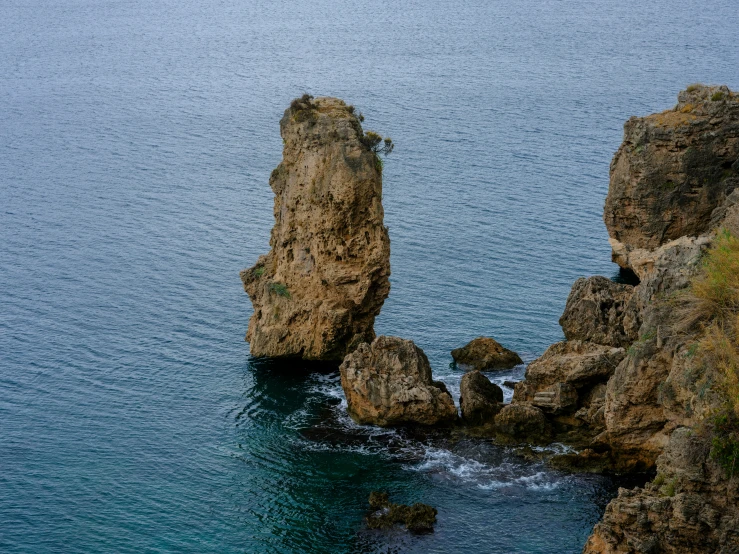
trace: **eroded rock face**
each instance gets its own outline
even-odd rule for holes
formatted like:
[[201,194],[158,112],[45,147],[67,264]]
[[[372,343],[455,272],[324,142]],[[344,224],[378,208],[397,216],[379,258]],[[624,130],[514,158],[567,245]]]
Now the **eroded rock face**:
[[701,258],[720,228],[739,232],[739,193],[737,179],[739,144],[739,99],[724,87],[697,87],[680,95],[677,109],[627,123],[625,140],[612,165],[612,178],[605,216],[616,263],[633,269],[640,279],[626,311],[636,315],[631,323],[639,334],[607,384],[603,408],[605,430],[595,441],[607,446],[611,460],[621,470],[643,470],[655,466],[659,472],[655,481],[635,490],[620,489],[618,497],[609,503],[602,522],[597,524],[583,552],[590,553],[650,552],[681,553],[717,552],[722,554],[739,552],[739,480],[729,478],[709,455],[713,433],[707,428],[726,400],[714,384],[722,381],[720,369],[695,355],[697,335],[685,323],[687,312],[681,312],[681,294],[700,267]]
[[626,349],[574,340],[556,343],[548,348],[543,355],[528,366],[525,380],[517,384],[514,391],[513,404],[529,404],[542,410],[551,420],[558,432],[558,440],[582,442],[585,437],[593,437],[602,431],[605,425],[604,406],[606,384],[626,354]]
[[624,552],[661,552],[673,554],[696,554],[709,552],[732,554],[739,551],[739,507],[735,500],[739,495],[739,480],[727,480],[718,467],[710,460],[708,437],[684,426],[673,431],[663,453],[657,461],[658,475],[654,482],[633,490],[619,489],[618,497],[610,502],[602,521],[596,525],[584,549],[585,554],[612,554]]
[[246,338],[253,356],[286,357],[339,361],[362,342],[371,342],[374,338],[373,324],[390,289],[390,246],[387,228],[383,225],[382,176],[375,155],[362,142],[363,130],[353,110],[342,101],[332,97],[293,103],[279,123],[284,144],[283,159],[270,176],[270,185],[275,194],[274,213],[275,221],[270,240],[271,251],[249,269],[242,271],[241,278],[254,307]]
[[514,401],[531,401],[536,393],[558,383],[565,383],[571,385],[578,390],[589,388],[598,383],[607,381],[626,354],[625,349],[579,341],[564,341],[551,345],[541,357],[534,361],[527,367],[525,380],[517,384],[514,394]]
[[479,371],[503,369],[509,369],[523,363],[518,354],[504,347],[490,337],[478,337],[467,344],[464,347],[452,350],[451,354],[456,363]]
[[[612,161],[610,185],[604,211],[604,219],[616,251],[624,248],[653,250],[666,243],[684,236],[697,236],[710,230],[713,212],[739,184],[739,97],[724,87],[709,87],[698,85],[679,93],[677,106],[671,110],[641,118],[633,117],[625,124],[624,141]],[[625,267],[629,267],[622,256],[615,255],[613,260]]]
[[457,418],[457,410],[451,397],[443,383],[433,381],[429,362],[424,352],[411,341],[395,337],[379,336],[370,344],[362,343],[355,351],[348,355],[340,366],[341,382],[347,400],[349,414],[357,423],[384,426],[408,424],[435,425],[454,422]]
[[564,312],[559,321],[567,340],[577,340],[618,347],[627,345],[637,338],[632,326],[624,323],[634,286],[618,284],[602,276],[586,278],[580,278],[574,284],[569,295]]
[[503,390],[478,371],[472,371],[462,377],[460,388],[460,405],[462,420],[472,425],[481,425],[487,423],[492,423],[495,416],[503,408]]

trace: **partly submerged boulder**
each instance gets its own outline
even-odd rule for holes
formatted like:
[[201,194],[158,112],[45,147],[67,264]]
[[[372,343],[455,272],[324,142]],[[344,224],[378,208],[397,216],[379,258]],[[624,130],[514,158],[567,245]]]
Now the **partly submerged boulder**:
[[460,388],[460,406],[462,419],[467,423],[473,425],[479,425],[491,422],[503,406],[503,391],[499,386],[491,382],[478,371],[472,371],[462,377]]
[[387,493],[373,491],[369,496],[370,511],[366,517],[367,526],[371,529],[389,528],[401,523],[410,531],[416,533],[425,533],[432,532],[438,512],[435,508],[423,503],[415,503],[411,505],[396,504],[391,502]]
[[290,105],[279,124],[284,144],[282,161],[271,174],[270,185],[275,194],[274,211],[275,224],[271,233],[269,254],[260,257],[255,266],[241,272],[241,279],[254,307],[246,338],[253,356],[284,357],[340,361],[360,343],[374,340],[373,324],[390,289],[390,246],[387,228],[383,225],[382,174],[375,154],[366,143],[361,125],[352,107],[335,98],[311,98],[306,96]]
[[451,396],[442,382],[433,382],[430,364],[424,352],[411,341],[395,337],[379,336],[371,344],[363,343],[353,352],[346,357],[340,367],[341,381],[348,405],[349,414],[357,423],[385,426],[408,424],[434,425],[454,422],[457,418],[457,411]]
[[523,363],[518,354],[504,347],[492,338],[486,337],[479,337],[469,342],[466,346],[451,351],[451,355],[456,363],[463,366],[468,366],[476,370],[482,371],[486,370],[509,369]]

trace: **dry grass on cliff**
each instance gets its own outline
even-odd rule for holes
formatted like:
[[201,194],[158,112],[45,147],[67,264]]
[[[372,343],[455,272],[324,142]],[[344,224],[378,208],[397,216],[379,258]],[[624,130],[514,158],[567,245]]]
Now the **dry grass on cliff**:
[[724,230],[716,238],[704,261],[703,267],[693,280],[684,298],[684,308],[679,315],[685,319],[683,323],[698,331],[698,354],[706,368],[711,368],[718,377],[725,401],[723,406],[718,407],[712,418],[712,439],[710,455],[725,471],[727,478],[732,479],[739,470],[739,239]]
[[705,362],[715,368],[724,379],[724,386],[731,408],[739,416],[739,238],[723,231],[717,238],[705,258],[702,270],[694,279],[690,287],[688,309],[684,319],[692,325],[698,323],[702,329],[699,343],[699,350]]

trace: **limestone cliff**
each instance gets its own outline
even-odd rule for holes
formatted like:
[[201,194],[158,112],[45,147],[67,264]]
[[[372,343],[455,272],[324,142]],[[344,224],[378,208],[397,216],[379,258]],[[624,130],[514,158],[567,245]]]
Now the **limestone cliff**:
[[712,213],[739,184],[739,102],[728,88],[694,85],[679,94],[677,105],[671,110],[641,118],[633,117],[625,124],[624,141],[612,161],[610,185],[604,212],[604,220],[609,232],[614,252],[614,261],[629,268],[628,254],[631,249],[653,250],[666,243],[684,236],[699,236],[712,228]]
[[[619,472],[657,470],[657,477],[643,488],[620,490],[586,544],[585,553],[739,553],[739,237],[739,96],[724,87],[696,86],[680,93],[678,104],[673,110],[626,122],[624,141],[611,164],[611,180],[604,216],[617,264],[632,270],[640,281],[636,286],[618,285],[598,276],[576,281],[560,321],[567,340],[552,346],[526,369],[526,380],[516,385],[512,407],[530,409],[532,422],[541,424],[543,414],[557,439],[581,446],[580,454],[564,456],[554,462],[592,469],[608,468]],[[522,428],[512,430],[521,438],[532,432]]]
[[[725,87],[694,86],[680,93],[676,109],[641,119],[632,118],[625,126],[625,139],[612,164],[611,183],[604,213],[617,263],[634,270],[640,280],[626,306],[626,319],[640,330],[607,384],[604,407],[605,430],[593,440],[593,447],[606,452],[619,470],[657,468],[658,474],[654,481],[632,491],[621,489],[587,543],[585,553],[646,552],[693,553],[704,552],[739,553],[739,486],[733,466],[739,449],[734,421],[735,402],[728,383],[736,377],[736,330],[737,306],[731,298],[739,275],[739,249],[735,240],[739,226],[739,153],[739,98]],[[701,298],[711,287],[728,296],[716,304]],[[728,453],[715,449],[725,443],[730,445]],[[712,335],[719,334],[722,342],[716,342]]]
[[366,138],[354,109],[338,99],[304,97],[292,103],[279,123],[284,145],[282,161],[271,174],[270,185],[275,194],[274,207],[275,224],[271,232],[269,253],[260,257],[254,266],[241,272],[241,279],[254,307],[246,338],[253,356],[300,357],[305,359],[340,361],[359,344],[374,340],[373,324],[390,289],[389,236],[383,221],[381,165]]

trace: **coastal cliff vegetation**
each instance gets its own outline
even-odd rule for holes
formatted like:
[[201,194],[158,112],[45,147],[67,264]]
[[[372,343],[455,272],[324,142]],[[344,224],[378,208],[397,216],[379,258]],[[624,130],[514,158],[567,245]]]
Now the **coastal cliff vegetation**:
[[723,400],[710,420],[713,434],[710,455],[725,471],[729,479],[739,472],[739,238],[724,230],[717,238],[706,256],[701,271],[693,280],[687,294],[691,312],[688,321],[692,321],[700,328],[696,354],[706,369],[715,373],[717,378],[717,387]]

